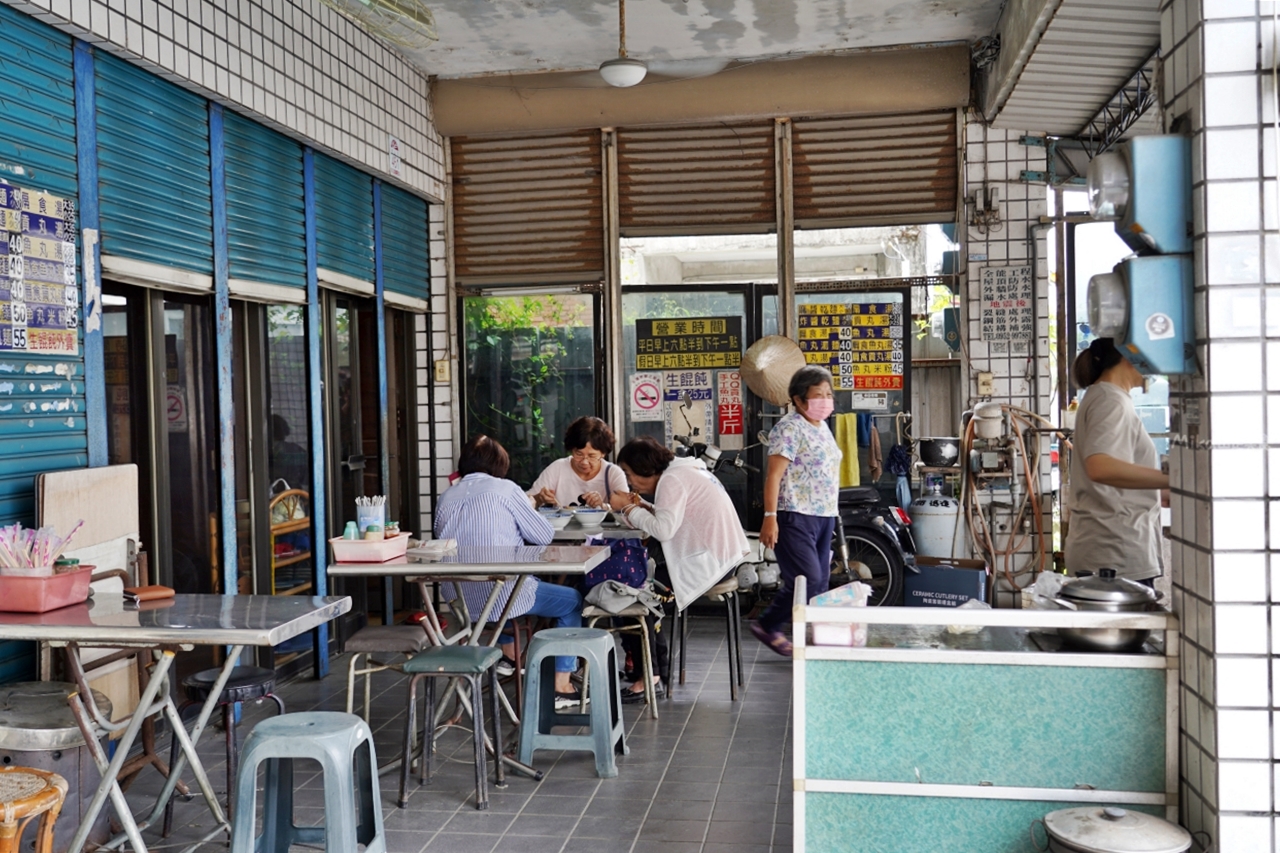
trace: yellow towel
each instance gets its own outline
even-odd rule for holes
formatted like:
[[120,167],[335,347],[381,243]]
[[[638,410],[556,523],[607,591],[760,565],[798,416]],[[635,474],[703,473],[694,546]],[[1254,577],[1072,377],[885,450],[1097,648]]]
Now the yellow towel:
[[860,485],[860,469],[857,439],[857,413],[842,413],[835,416],[835,439],[843,454],[840,469],[840,487],[843,488]]

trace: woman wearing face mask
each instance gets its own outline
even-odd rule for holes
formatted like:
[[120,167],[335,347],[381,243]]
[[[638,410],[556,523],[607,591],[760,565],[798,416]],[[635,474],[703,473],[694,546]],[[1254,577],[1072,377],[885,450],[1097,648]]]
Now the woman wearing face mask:
[[1111,338],[1099,338],[1077,358],[1072,371],[1078,386],[1087,388],[1077,414],[1070,468],[1071,510],[1069,531],[1065,546],[1067,566],[1071,573],[1111,568],[1121,576],[1150,584],[1162,572],[1160,533],[1161,490],[1169,488],[1169,476],[1159,470],[1156,450],[1137,413],[1129,391],[1144,386],[1144,377],[1115,347]]
[[760,544],[774,549],[783,582],[766,611],[750,626],[753,634],[779,655],[789,657],[793,648],[780,628],[790,619],[794,579],[803,574],[811,597],[827,590],[830,577],[831,545],[838,508],[839,474],[842,453],[825,421],[834,410],[831,373],[820,367],[809,365],[796,372],[789,383],[789,396],[796,411],[783,417],[770,432],[764,499],[765,516],[760,533]]

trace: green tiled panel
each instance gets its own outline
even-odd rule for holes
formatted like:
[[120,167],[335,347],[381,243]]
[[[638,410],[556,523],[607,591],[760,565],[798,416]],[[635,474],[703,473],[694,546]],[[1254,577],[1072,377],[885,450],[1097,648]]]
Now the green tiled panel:
[[[1027,853],[1032,850],[1030,834],[1031,822],[1059,809],[1080,807],[1080,803],[1064,803],[824,793],[805,794],[805,836],[804,853]],[[1163,816],[1163,807],[1123,806],[1128,809]],[[1043,830],[1037,829],[1037,844],[1044,845]]]
[[806,774],[808,778],[865,781],[917,782],[926,783],[1071,788],[1083,783],[1106,790],[1161,792],[1165,783],[1165,671],[1143,669],[894,663],[886,662],[812,661],[806,663]]

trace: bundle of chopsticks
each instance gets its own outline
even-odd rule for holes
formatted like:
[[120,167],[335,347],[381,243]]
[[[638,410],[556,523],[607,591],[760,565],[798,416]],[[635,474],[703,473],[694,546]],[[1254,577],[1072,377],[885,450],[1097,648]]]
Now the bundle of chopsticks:
[[0,569],[21,569],[52,566],[60,556],[74,535],[84,523],[81,519],[66,537],[58,537],[53,527],[48,526],[33,530],[18,523],[0,528]]
[[380,496],[364,497],[356,497],[356,506],[381,506],[386,504],[387,500],[386,496]]

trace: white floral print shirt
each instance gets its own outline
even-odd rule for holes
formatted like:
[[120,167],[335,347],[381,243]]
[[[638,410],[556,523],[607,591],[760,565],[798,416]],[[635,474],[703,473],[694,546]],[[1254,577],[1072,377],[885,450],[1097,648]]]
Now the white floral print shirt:
[[777,509],[822,517],[834,517],[838,515],[839,474],[842,453],[826,423],[813,425],[799,413],[794,412],[782,418],[769,434],[769,456],[783,456],[791,461],[782,478]]

